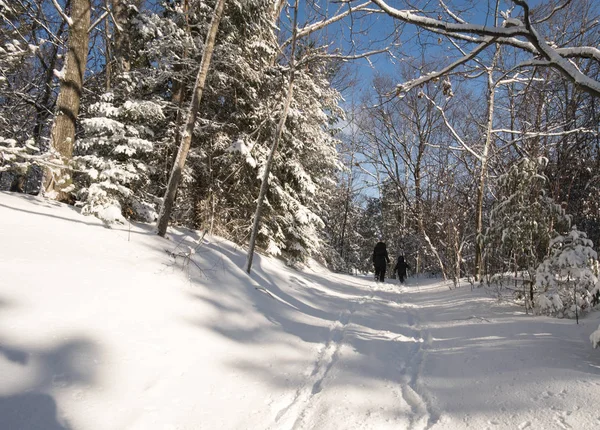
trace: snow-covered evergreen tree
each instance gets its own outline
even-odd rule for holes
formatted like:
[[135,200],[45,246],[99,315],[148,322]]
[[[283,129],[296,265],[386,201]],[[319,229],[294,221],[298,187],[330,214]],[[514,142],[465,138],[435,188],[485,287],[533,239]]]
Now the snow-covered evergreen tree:
[[[77,154],[75,162],[79,169],[85,172],[85,176],[78,177],[80,186],[79,193],[80,203],[83,207],[83,213],[93,214],[108,222],[124,222],[123,215],[128,215],[140,220],[150,222],[156,219],[156,197],[148,193],[150,167],[148,162],[153,150],[156,133],[164,123],[165,116],[160,101],[137,100],[128,96],[134,92],[124,91],[119,97],[112,93],[105,93],[99,101],[88,107],[87,113],[90,117],[81,120],[84,134],[77,142]],[[123,74],[120,78],[127,82],[125,86],[135,86],[129,76]]]
[[[337,140],[328,129],[328,124],[344,114],[337,105],[340,99],[339,93],[331,88],[327,79],[323,77],[327,75],[327,65],[324,64],[311,70],[299,70],[295,79],[294,97],[284,131],[282,145],[275,159],[269,196],[269,207],[265,212],[263,225],[265,238],[269,241],[267,247],[277,253],[282,249],[292,256],[310,255],[318,251],[320,246],[317,228],[321,229],[324,225],[318,215],[323,199],[323,193],[329,192],[329,183],[341,166],[336,150]],[[259,170],[262,162],[259,158]]]
[[[54,48],[48,49],[49,44],[40,34],[57,27],[49,22],[53,15],[51,10],[47,15],[34,17],[37,5],[28,5],[22,2],[12,2],[5,0],[0,0],[0,188],[30,192],[37,188],[37,184],[30,184],[30,178],[26,176],[32,165],[43,163],[55,154],[42,154],[39,138],[42,122],[41,117],[48,118],[48,100],[43,98],[42,93],[50,94],[50,87],[44,88],[48,67],[53,64],[55,52]],[[40,28],[47,25],[45,31]]]
[[597,254],[593,249],[592,241],[588,239],[585,233],[580,231],[574,226],[567,235],[559,235],[551,240],[550,247],[550,255],[537,267],[535,285],[539,293],[534,300],[536,312],[572,318],[581,313],[589,311],[598,301],[598,294],[600,290],[600,284],[598,280],[598,267]]
[[535,273],[538,266],[547,254],[550,241],[558,232],[565,231],[570,222],[570,217],[565,214],[563,209],[548,196],[545,189],[547,179],[542,173],[547,161],[543,158],[535,159],[523,158],[511,165],[508,171],[497,179],[498,195],[490,216],[490,226],[484,239],[487,247],[487,256],[493,265],[492,269],[502,274],[508,272],[519,278],[519,273],[529,285],[527,296],[530,304],[534,297]]
[[[202,118],[195,139],[201,143],[190,159],[192,183],[180,191],[180,200],[186,200],[195,216],[194,223],[242,243],[247,240],[263,171],[285,98],[289,75],[286,66],[275,62],[278,50],[271,20],[271,5],[263,0],[246,4],[239,12],[235,4],[229,5],[220,27],[220,33],[202,103]],[[338,157],[330,124],[343,114],[338,105],[341,96],[329,85],[330,68],[328,61],[313,61],[295,73],[294,95],[269,180],[269,187],[258,240],[260,246],[275,255],[283,254],[292,259],[318,251],[320,243],[318,230],[322,224],[318,214],[329,184],[338,166]]]

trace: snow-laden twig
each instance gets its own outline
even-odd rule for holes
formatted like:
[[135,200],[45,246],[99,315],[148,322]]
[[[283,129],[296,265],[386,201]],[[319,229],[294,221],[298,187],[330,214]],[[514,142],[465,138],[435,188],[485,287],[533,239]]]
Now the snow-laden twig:
[[[62,163],[55,153],[51,152],[40,154],[32,154],[27,151],[35,150],[30,147],[11,147],[0,144],[0,155],[0,159],[8,163],[7,165],[0,167],[0,171],[7,170],[10,168],[12,162],[19,158],[28,162],[43,166],[72,170],[72,167]],[[3,141],[0,138],[0,143]]]
[[446,126],[454,137],[464,149],[480,161],[482,161],[482,156],[474,151],[462,138],[451,124],[445,114],[445,111],[433,100],[426,94],[422,93],[423,97],[424,97],[439,111]]
[[568,59],[564,58],[541,37],[531,23],[528,3],[522,0],[513,0],[516,4],[522,7],[525,15],[525,26],[528,31],[528,37],[537,49],[539,54],[546,58],[550,63],[551,66],[559,70],[577,85],[595,96],[600,96],[600,83],[584,74],[572,63]]
[[70,26],[74,25],[73,24],[73,20],[68,16],[65,13],[61,7],[58,3],[57,0],[52,0],[52,2],[55,8],[64,21]]
[[326,53],[320,54],[316,54],[305,56],[302,60],[298,62],[297,67],[300,67],[315,60],[320,59],[335,59],[345,61],[350,61],[365,58],[384,53],[389,53],[389,48],[385,48],[383,49],[375,50],[362,53],[354,55],[330,54]]
[[[371,4],[371,0],[356,6],[351,6],[345,11],[337,14],[332,17],[306,26],[298,30],[296,37],[299,39],[309,35],[332,24],[341,20],[349,15],[354,12],[357,12],[364,9]],[[291,38],[284,42],[283,47],[287,46],[292,43],[292,38]]]
[[541,137],[551,137],[564,136],[572,134],[576,134],[581,133],[585,134],[598,135],[598,131],[586,128],[577,128],[577,129],[561,131],[559,132],[525,132],[517,130],[503,129],[494,129],[492,133],[504,133],[508,134],[519,135],[519,139],[531,139]]
[[110,13],[107,9],[94,23],[92,23],[88,29],[88,33],[89,33],[106,18]]
[[[524,0],[514,0],[514,3],[523,9],[524,21],[510,19],[506,19],[504,26],[488,26],[459,22],[454,23],[428,17],[410,10],[402,10],[391,7],[385,0],[372,0],[381,10],[393,18],[409,24],[415,25],[429,31],[474,43],[479,43],[478,47],[483,49],[493,43],[497,43],[509,45],[541,57],[547,61],[545,66],[558,70],[570,80],[583,90],[595,96],[600,96],[600,82],[586,75],[570,62],[568,58],[600,58],[600,50],[593,47],[557,47],[548,43],[538,33],[532,23],[528,3]],[[424,76],[413,81],[418,85],[420,80],[427,81],[430,75],[441,75],[443,70],[447,72],[458,66],[457,61],[438,72]],[[459,64],[464,63],[470,59],[464,57],[458,60]]]
[[471,60],[493,43],[495,43],[495,39],[490,39],[490,40],[480,44],[469,53],[445,67],[437,71],[429,73],[420,77],[398,85],[396,91],[398,95],[411,89],[430,81],[437,79],[449,73],[461,65]]

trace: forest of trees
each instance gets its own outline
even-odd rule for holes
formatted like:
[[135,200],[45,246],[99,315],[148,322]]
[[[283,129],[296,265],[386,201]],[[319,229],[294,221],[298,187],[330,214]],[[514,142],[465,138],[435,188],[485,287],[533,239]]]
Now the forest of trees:
[[408,2],[363,1],[197,0],[0,0],[0,189],[40,195],[78,206],[110,224],[135,220],[157,224],[162,236],[168,223],[203,230],[283,258],[292,264],[314,257],[337,271],[371,271],[371,249],[381,237],[393,256],[403,253],[416,273],[433,273],[456,282],[463,277],[493,285],[530,308],[565,315],[591,308],[598,299],[598,267],[593,245],[600,242],[600,4],[593,0],[549,0],[530,5],[524,0],[481,2],[474,0],[418,2],[420,10]]

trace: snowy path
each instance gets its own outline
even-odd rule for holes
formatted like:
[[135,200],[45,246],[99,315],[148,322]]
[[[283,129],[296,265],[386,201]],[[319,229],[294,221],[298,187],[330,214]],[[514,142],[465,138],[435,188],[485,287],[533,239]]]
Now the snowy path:
[[333,298],[343,298],[348,306],[330,326],[328,339],[321,347],[313,366],[304,383],[295,393],[291,402],[278,412],[272,428],[306,429],[311,428],[381,428],[428,429],[437,419],[437,415],[418,384],[427,348],[431,340],[421,328],[416,305],[402,301],[401,286],[389,284],[375,284],[363,278],[349,278],[324,272],[322,278],[314,277],[315,282],[303,286],[319,290]]
[[450,289],[438,280],[411,278],[403,288],[392,282],[377,285],[369,279],[332,273],[315,264],[300,273],[274,259],[256,256],[252,278],[243,271],[245,252],[234,245],[217,237],[205,237],[188,270],[183,270],[164,252],[184,237],[200,239],[195,232],[173,231],[171,242],[157,237],[147,225],[108,229],[93,218],[81,216],[72,208],[31,197],[0,194],[0,430],[209,430],[220,429],[283,430],[392,429],[415,430],[529,430],[600,429],[600,351],[592,349],[587,336],[598,327],[599,314],[592,314],[579,322],[526,315],[520,307],[498,303],[483,289]]
[[[470,287],[450,291],[440,280],[411,279],[405,287],[394,283],[376,284],[366,279],[322,272],[318,275],[307,275],[308,283],[303,287],[320,291],[337,307],[336,300],[344,299],[348,307],[329,328],[329,332],[303,385],[298,388],[290,402],[280,409],[271,428],[308,429],[358,428],[423,430],[430,429],[585,429],[600,428],[600,417],[594,405],[600,397],[596,387],[600,387],[600,356],[588,346],[587,335],[595,328],[596,320],[584,321],[578,327],[574,322],[525,315],[520,308],[498,304],[482,290],[471,291]],[[323,295],[318,296],[323,307]]]

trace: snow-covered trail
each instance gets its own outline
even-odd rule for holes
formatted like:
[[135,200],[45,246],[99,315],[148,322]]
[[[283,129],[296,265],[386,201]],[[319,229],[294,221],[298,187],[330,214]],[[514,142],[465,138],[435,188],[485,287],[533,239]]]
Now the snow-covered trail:
[[321,306],[324,299],[345,301],[347,306],[330,325],[329,335],[320,348],[304,384],[299,387],[290,402],[278,413],[273,428],[288,428],[297,429],[320,428],[425,429],[435,418],[435,414],[424,397],[416,391],[424,353],[423,346],[428,342],[422,335],[414,305],[402,302],[401,286],[386,284],[376,284],[365,278],[351,278],[322,271],[317,275],[305,274],[303,289],[313,290],[320,298]]
[[450,291],[445,283],[429,279],[410,279],[404,287],[391,282],[376,284],[364,278],[335,275],[323,271],[317,275],[305,275],[311,282],[304,288],[320,288],[324,298],[346,300],[348,307],[330,327],[330,335],[319,351],[310,375],[293,397],[293,401],[280,412],[274,428],[315,429],[351,428],[452,429],[600,429],[600,417],[595,406],[600,398],[600,356],[590,348],[588,337],[598,320],[583,321],[577,326],[574,321],[527,316],[516,306],[499,304],[481,288],[472,292],[469,286]]
[[345,296],[324,287],[322,278],[320,282],[304,282],[304,287],[345,299],[347,306],[330,325],[327,339],[318,349],[318,353],[305,381],[296,391],[292,399],[277,415],[274,427],[289,428],[310,428],[344,426],[360,428],[406,428],[410,423],[412,403],[405,401],[399,385],[393,379],[401,379],[407,368],[401,366],[389,367],[395,356],[411,354],[422,340],[414,337],[416,331],[411,327],[412,319],[409,314],[404,315],[404,321],[391,322],[382,316],[376,322],[371,320],[371,306],[379,299],[366,283],[357,283],[351,290],[353,294]]
[[[109,228],[70,207],[32,197],[0,192],[0,430],[51,430],[376,429],[436,430],[489,429],[600,429],[600,352],[592,349],[587,336],[598,327],[598,314],[591,314],[580,322],[525,315],[520,307],[497,303],[483,288],[472,291],[468,285],[452,291],[439,280],[410,278],[404,287],[390,281],[377,285],[369,278],[331,273],[316,263],[299,272],[274,259],[257,255],[251,277],[244,273],[245,251],[221,238],[207,236],[200,242],[197,232],[173,230],[170,242],[156,236],[149,225]],[[184,238],[200,245],[192,263],[183,271],[166,253]]]

